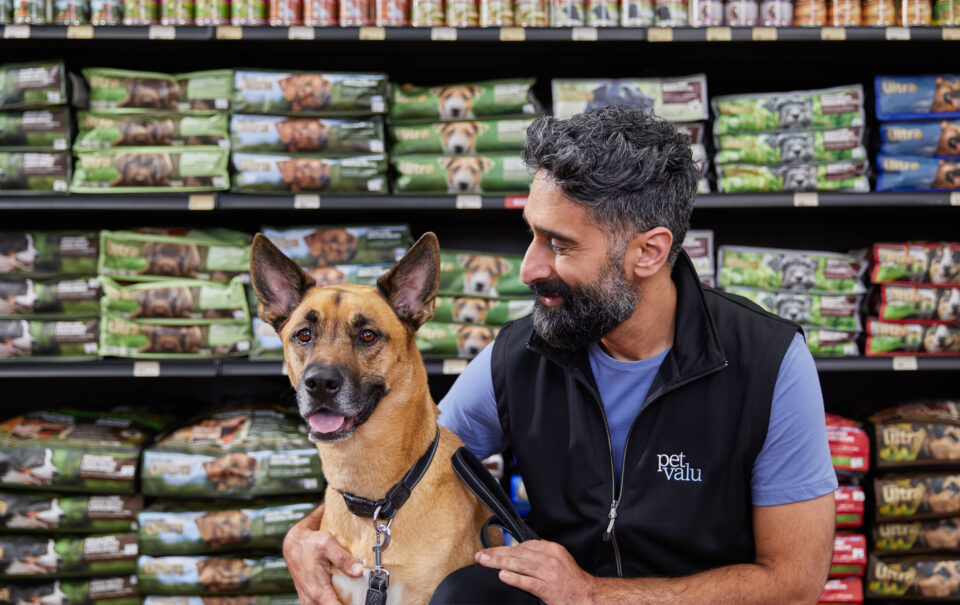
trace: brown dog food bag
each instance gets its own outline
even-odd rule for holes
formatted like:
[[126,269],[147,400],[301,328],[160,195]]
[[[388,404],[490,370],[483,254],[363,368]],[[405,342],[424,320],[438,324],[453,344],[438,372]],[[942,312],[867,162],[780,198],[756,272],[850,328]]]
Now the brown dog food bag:
[[331,116],[365,116],[386,113],[387,78],[385,74],[363,73],[296,72],[237,70],[234,75],[234,87],[233,110],[238,113]]
[[897,558],[871,556],[868,565],[867,588],[867,597],[877,599],[899,599],[922,600],[928,602],[960,600],[960,560],[954,555],[946,554]]
[[952,466],[960,463],[960,406],[959,402],[945,400],[906,404],[878,412],[873,417],[875,447],[878,467],[902,468],[940,466]]
[[926,519],[946,518],[960,514],[960,475],[949,473],[925,473],[905,475],[884,475],[874,479],[874,488],[877,520],[885,522]]
[[876,525],[873,530],[874,551],[884,554],[908,554],[940,551],[944,550],[955,551],[960,550],[960,516],[946,519],[893,523],[881,523]]

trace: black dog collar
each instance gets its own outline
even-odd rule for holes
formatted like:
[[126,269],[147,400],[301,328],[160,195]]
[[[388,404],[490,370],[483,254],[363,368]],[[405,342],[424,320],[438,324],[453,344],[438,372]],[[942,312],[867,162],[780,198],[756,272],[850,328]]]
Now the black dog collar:
[[439,427],[435,439],[428,449],[398,483],[391,487],[384,498],[374,501],[356,496],[338,489],[343,497],[347,507],[353,514],[361,517],[372,518],[379,507],[379,514],[378,519],[391,520],[400,508],[408,499],[413,489],[422,478],[433,460],[439,441]]

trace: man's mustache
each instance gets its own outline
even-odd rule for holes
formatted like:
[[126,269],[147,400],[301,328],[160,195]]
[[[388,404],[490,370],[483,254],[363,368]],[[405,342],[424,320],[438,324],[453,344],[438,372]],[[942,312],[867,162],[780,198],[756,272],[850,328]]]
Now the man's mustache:
[[546,279],[534,282],[529,286],[537,296],[555,297],[559,296],[567,301],[577,294],[572,287],[558,278]]

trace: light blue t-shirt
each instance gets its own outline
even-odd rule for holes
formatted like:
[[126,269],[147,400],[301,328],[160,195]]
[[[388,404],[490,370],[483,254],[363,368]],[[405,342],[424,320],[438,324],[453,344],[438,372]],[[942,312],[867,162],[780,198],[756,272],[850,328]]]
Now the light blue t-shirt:
[[[752,503],[757,506],[770,506],[802,501],[820,497],[836,489],[837,481],[830,456],[826,435],[823,400],[815,363],[802,337],[798,333],[782,360],[773,396],[770,420],[766,440],[755,462],[751,479]],[[502,451],[507,445],[499,421],[492,380],[491,365],[492,346],[488,346],[469,365],[440,403],[440,423],[458,435],[472,452],[480,458]],[[590,345],[588,354],[610,429],[617,472],[620,473],[624,446],[630,426],[642,407],[648,391],[667,351],[649,359],[624,363],[610,357],[597,345]]]

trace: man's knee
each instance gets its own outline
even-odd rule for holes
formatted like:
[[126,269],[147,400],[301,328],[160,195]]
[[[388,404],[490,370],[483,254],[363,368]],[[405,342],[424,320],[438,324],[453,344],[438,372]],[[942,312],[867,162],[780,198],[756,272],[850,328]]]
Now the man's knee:
[[499,570],[474,564],[450,573],[438,587],[430,601],[430,605],[537,605],[542,602],[532,595],[503,583],[498,576]]

